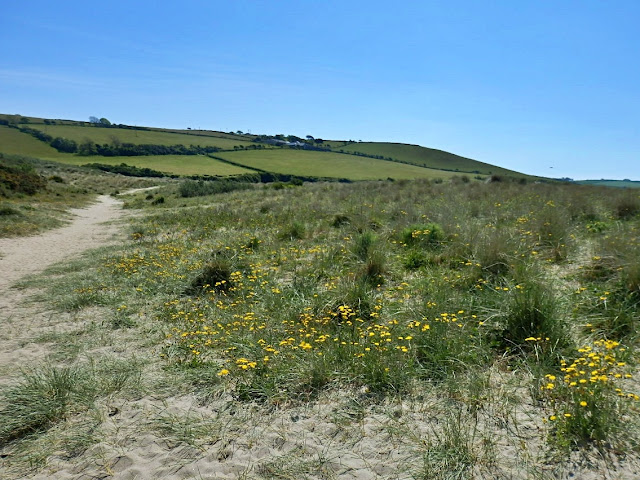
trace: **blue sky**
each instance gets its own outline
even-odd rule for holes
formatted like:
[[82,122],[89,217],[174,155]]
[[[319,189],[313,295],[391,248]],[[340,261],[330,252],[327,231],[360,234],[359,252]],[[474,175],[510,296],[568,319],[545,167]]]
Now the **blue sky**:
[[55,118],[87,120],[89,116],[105,117],[116,123],[168,127],[250,131],[254,133],[308,135],[324,138],[412,143],[445,150],[529,174],[576,178],[640,178],[640,2],[635,0],[597,1],[415,1],[395,2],[357,1],[121,1],[95,2],[35,0],[21,1],[0,2],[0,112]]

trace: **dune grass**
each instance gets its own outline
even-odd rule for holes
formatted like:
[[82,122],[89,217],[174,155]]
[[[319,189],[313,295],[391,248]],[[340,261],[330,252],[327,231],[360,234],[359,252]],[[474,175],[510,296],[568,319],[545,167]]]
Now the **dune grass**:
[[[350,422],[365,432],[364,417],[377,419],[374,413],[388,407],[396,423],[386,425],[384,444],[409,443],[403,463],[414,478],[469,478],[479,470],[485,477],[508,477],[508,462],[524,464],[533,471],[571,471],[575,455],[598,451],[598,462],[625,452],[636,460],[639,439],[637,375],[640,213],[627,192],[572,185],[460,182],[455,179],[438,182],[426,180],[394,182],[316,183],[279,189],[264,187],[186,198],[167,186],[161,208],[149,199],[135,203],[145,209],[132,228],[129,242],[93,257],[97,264],[68,272],[63,281],[49,287],[50,296],[59,299],[58,308],[77,311],[97,306],[112,310],[113,319],[100,327],[131,341],[166,371],[181,373],[180,392],[189,391],[204,402],[226,395],[234,409],[288,412],[341,394],[347,409],[335,405],[335,432],[346,431]],[[200,416],[166,414],[155,419],[154,429],[180,442],[203,447],[219,437]],[[284,467],[301,476],[311,467],[285,455],[263,461],[258,471],[268,479]]]

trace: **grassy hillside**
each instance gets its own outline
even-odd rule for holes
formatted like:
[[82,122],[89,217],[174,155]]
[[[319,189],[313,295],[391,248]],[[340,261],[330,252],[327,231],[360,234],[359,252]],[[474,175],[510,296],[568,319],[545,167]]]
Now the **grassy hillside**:
[[50,159],[64,161],[64,159],[70,158],[70,155],[59,152],[46,143],[38,140],[30,135],[21,132],[16,129],[0,125],[0,153],[11,155],[20,155],[45,159]]
[[[127,157],[79,156],[72,154],[61,153],[47,144],[29,135],[10,127],[0,126],[0,153],[11,155],[19,155],[38,158],[45,160],[56,160],[72,165],[83,165],[89,163],[101,163],[113,165],[118,165],[122,163],[139,167],[147,167],[167,173],[182,175],[201,175],[224,176],[237,175],[249,172],[249,170],[227,164],[205,156],[188,155],[184,156],[178,155],[148,156]],[[122,132],[157,135],[156,141],[167,140],[177,135],[169,133],[164,134],[159,132],[137,132],[130,130],[113,129],[118,132]],[[45,127],[51,129],[59,127],[59,130],[68,129],[77,133],[83,129],[108,132],[112,130],[91,127],[65,126],[54,125]],[[223,142],[230,142],[225,139],[213,139]],[[50,130],[49,135],[55,135]]]
[[273,149],[275,150],[256,151],[221,152],[215,156],[249,167],[276,173],[338,178],[346,178],[354,180],[399,179],[432,178],[449,178],[455,173],[364,157],[360,157],[338,153],[285,149]]
[[356,152],[368,155],[379,155],[385,158],[391,158],[398,161],[435,169],[457,171],[467,173],[490,175],[491,174],[505,174],[519,176],[523,175],[516,172],[460,156],[440,150],[414,145],[394,143],[373,142],[338,144],[333,145],[334,150],[342,150],[346,152]]
[[88,139],[98,144],[109,144],[113,142],[114,138],[123,143],[165,145],[189,145],[212,146],[224,149],[232,149],[236,146],[247,146],[253,143],[241,137],[236,139],[229,135],[223,137],[206,135],[156,130],[139,130],[120,128],[105,128],[89,126],[57,125],[42,125],[30,125],[30,127],[40,130],[54,137],[64,137],[80,143]]

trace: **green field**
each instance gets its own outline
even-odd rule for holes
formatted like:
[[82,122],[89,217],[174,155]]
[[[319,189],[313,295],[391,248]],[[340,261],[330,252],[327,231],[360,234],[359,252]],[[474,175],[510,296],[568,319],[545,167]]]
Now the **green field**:
[[200,155],[163,155],[161,156],[116,156],[112,157],[92,156],[88,157],[70,156],[64,162],[76,165],[84,165],[88,163],[100,163],[112,165],[119,165],[123,163],[129,165],[143,168],[146,167],[166,173],[181,175],[233,176],[251,172],[250,170],[228,164],[206,156]]
[[347,178],[352,180],[403,179],[428,178],[450,178],[454,173],[415,166],[400,163],[336,153],[287,149],[275,149],[266,151],[244,151],[219,153],[215,156],[249,167],[276,173],[282,173],[295,175],[337,178]]
[[97,144],[111,144],[114,138],[123,143],[165,145],[190,145],[211,146],[223,149],[232,149],[236,146],[247,146],[253,143],[242,138],[234,139],[229,135],[225,135],[226,138],[198,134],[176,133],[168,131],[150,130],[138,130],[119,128],[107,128],[88,126],[56,125],[49,125],[39,124],[28,127],[40,130],[54,137],[61,137],[70,139],[80,143],[88,139]]
[[604,186],[620,188],[640,188],[640,181],[624,180],[607,180],[603,179],[601,180],[587,180],[577,181],[574,183],[585,185]]
[[0,126],[0,153],[15,155],[19,155],[35,157],[43,159],[53,159],[63,161],[73,156],[58,152],[57,150],[45,143],[27,134],[21,132],[16,129],[5,126]]
[[483,174],[487,175],[496,174],[522,176],[519,173],[443,151],[414,145],[394,143],[374,142],[353,143],[346,145],[342,142],[333,142],[333,149],[341,149],[347,152],[357,152],[369,155],[380,155],[386,158],[389,157],[395,160],[430,168],[457,171],[466,173]]

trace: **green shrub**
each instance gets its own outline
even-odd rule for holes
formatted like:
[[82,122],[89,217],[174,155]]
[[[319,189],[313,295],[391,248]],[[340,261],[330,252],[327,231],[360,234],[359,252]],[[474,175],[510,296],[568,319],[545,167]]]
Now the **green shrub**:
[[0,194],[7,196],[11,194],[21,193],[32,195],[40,191],[45,189],[47,184],[46,180],[37,173],[32,164],[25,160],[14,158],[5,157],[0,154],[0,190]]
[[425,254],[421,251],[411,249],[404,258],[403,263],[404,267],[408,270],[416,270],[425,266],[429,263],[428,259]]

